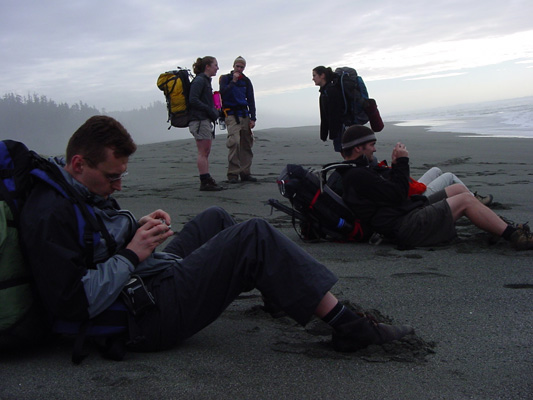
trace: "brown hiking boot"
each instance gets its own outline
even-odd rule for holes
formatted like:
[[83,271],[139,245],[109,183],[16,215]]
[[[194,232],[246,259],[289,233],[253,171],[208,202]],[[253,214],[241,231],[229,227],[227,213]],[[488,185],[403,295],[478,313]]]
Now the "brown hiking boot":
[[529,226],[526,225],[528,229],[527,230],[523,228],[518,228],[511,236],[509,241],[514,248],[519,251],[524,250],[533,250],[533,235],[529,229]]
[[529,222],[523,223],[516,223],[513,221],[507,218],[500,215],[498,215],[500,219],[501,219],[506,223],[511,226],[517,229],[521,229],[525,231],[525,232],[529,232],[531,231],[529,226],[528,223]]
[[[502,220],[510,226],[519,230],[523,230],[527,234],[531,232],[528,222],[524,223],[516,223],[513,221],[503,216],[499,215],[498,215]],[[493,245],[497,243],[501,238],[501,236],[500,235],[492,234],[489,238],[489,245]]]
[[488,206],[492,204],[493,200],[493,196],[490,194],[489,194],[485,196],[479,195],[476,191],[474,194],[475,198],[479,200],[483,205]]
[[213,178],[210,177],[202,181],[201,180],[200,191],[219,191],[224,190],[224,188],[218,185]]
[[398,340],[409,334],[414,333],[414,329],[408,325],[395,326],[377,322],[372,316],[364,315],[359,319],[354,321],[340,326],[333,332],[332,339],[332,343],[335,351],[342,352],[354,352],[372,344],[380,345],[386,343]]

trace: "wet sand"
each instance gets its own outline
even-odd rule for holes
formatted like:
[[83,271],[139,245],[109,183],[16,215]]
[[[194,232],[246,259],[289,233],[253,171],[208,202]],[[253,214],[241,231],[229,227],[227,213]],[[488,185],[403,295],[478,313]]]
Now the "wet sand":
[[[293,229],[289,217],[264,204],[271,197],[290,205],[279,193],[275,180],[287,162],[317,168],[326,163],[340,160],[330,143],[319,142],[317,127],[257,130],[253,172],[260,182],[231,185],[224,183],[227,151],[223,133],[215,139],[210,159],[212,176],[229,189],[221,192],[200,192],[196,166],[196,146],[192,139],[141,146],[131,160],[123,191],[116,196],[123,208],[130,209],[139,217],[161,207],[173,215],[173,229],[178,229],[189,219],[210,205],[221,205],[239,221],[254,217],[265,218],[335,272],[340,279],[332,291],[342,300],[376,313],[385,320],[414,326],[417,334],[399,343],[371,347],[353,354],[336,353],[330,347],[330,329],[320,321],[313,321],[304,329],[285,317],[275,319],[260,309],[262,301],[258,291],[242,294],[216,322],[175,349],[157,353],[129,353],[123,362],[106,361],[95,351],[78,367],[70,362],[70,344],[66,341],[20,354],[2,356],[0,363],[0,399],[140,399],[213,399],[356,399],[528,399],[533,392],[533,252],[516,252],[503,240],[489,246],[488,236],[461,218],[458,222],[458,241],[447,246],[400,251],[392,244],[303,243]],[[533,140],[465,137],[461,134],[428,132],[422,127],[397,127],[390,122],[378,136],[378,159],[388,158],[397,140],[406,143],[411,157],[412,177],[419,176],[432,165],[454,173],[474,191],[494,194],[496,212],[519,223],[533,220],[533,171],[531,167]]]

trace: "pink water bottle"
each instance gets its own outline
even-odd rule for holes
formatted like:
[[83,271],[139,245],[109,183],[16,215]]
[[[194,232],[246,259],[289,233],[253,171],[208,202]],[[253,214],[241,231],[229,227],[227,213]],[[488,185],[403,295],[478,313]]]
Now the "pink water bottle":
[[222,108],[222,103],[220,93],[219,91],[215,91],[213,94],[213,99],[215,108],[219,110],[223,109]]

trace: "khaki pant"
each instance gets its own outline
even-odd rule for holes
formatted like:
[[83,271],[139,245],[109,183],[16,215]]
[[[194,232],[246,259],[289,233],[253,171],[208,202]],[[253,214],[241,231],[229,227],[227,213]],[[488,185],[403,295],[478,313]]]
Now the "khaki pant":
[[250,121],[249,117],[239,117],[240,123],[237,123],[235,117],[231,115],[225,118],[228,132],[226,145],[229,150],[228,159],[228,169],[227,173],[228,179],[251,175],[251,168],[253,156],[252,148],[253,144],[253,135],[249,125]]

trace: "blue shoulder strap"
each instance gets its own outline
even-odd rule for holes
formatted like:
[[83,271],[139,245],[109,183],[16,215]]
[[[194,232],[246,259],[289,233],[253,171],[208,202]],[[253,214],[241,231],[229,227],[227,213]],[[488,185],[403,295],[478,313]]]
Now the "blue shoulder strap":
[[[78,240],[81,246],[92,252],[93,244],[98,242],[100,238],[98,225],[95,222],[91,224],[91,221],[95,221],[94,210],[89,205],[79,203],[73,194],[74,190],[68,188],[66,181],[61,184],[58,182],[58,178],[56,175],[56,179],[51,178],[48,172],[50,172],[51,168],[57,168],[51,164],[50,167],[46,168],[47,172],[41,168],[35,168],[30,172],[34,176],[45,182],[52,187],[65,198],[71,200],[77,219],[78,231]],[[61,174],[61,179],[65,179]]]

